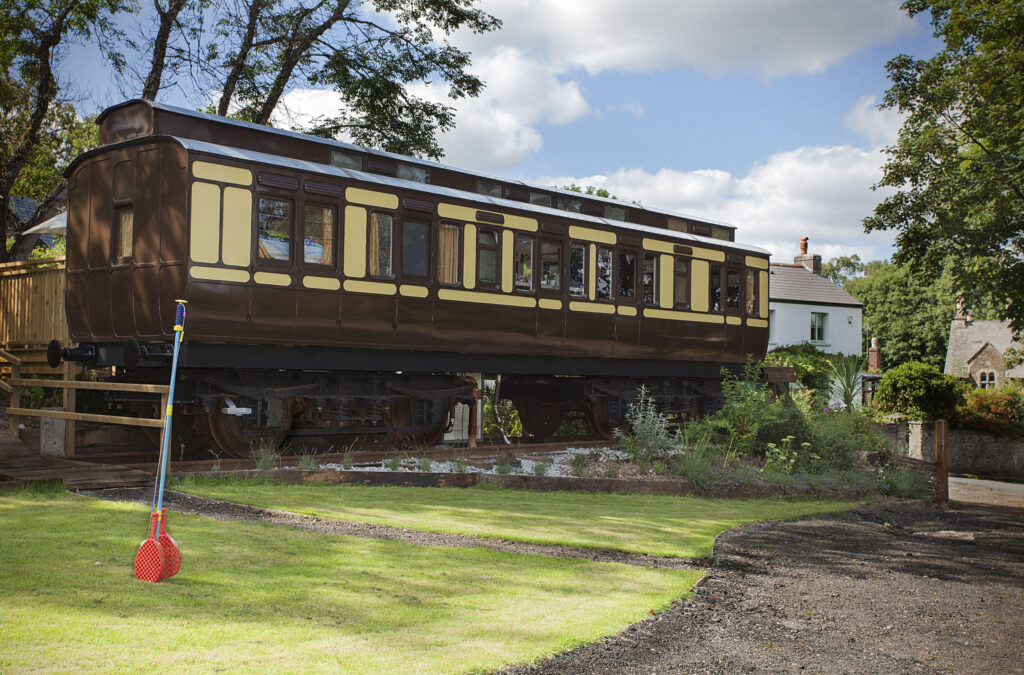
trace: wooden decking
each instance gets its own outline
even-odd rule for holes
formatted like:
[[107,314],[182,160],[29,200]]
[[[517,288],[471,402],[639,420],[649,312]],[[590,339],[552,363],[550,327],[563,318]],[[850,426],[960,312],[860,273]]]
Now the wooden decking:
[[104,464],[72,460],[58,457],[43,457],[33,452],[23,443],[8,436],[0,438],[0,487],[10,487],[34,481],[62,481],[70,491],[120,487],[135,487],[153,484],[153,474],[118,465]]

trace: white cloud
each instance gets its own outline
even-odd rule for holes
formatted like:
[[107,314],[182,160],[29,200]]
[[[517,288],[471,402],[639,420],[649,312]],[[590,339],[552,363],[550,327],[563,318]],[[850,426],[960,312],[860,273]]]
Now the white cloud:
[[881,156],[879,152],[846,146],[807,147],[771,156],[765,163],[756,165],[743,177],[717,170],[683,171],[664,169],[652,174],[639,169],[621,169],[608,175],[544,178],[536,182],[554,185],[574,183],[603,187],[625,201],[640,200],[644,205],[727,222],[737,226],[737,241],[761,246],[773,252],[776,261],[789,261],[797,252],[800,237],[809,236],[812,252],[821,254],[823,259],[856,253],[864,260],[887,257],[893,238],[887,234],[864,235],[861,222],[886,193],[869,190],[880,177]]
[[837,3],[818,0],[686,0],[633,0],[592,0],[583,3],[564,0],[484,0],[479,6],[505,22],[500,36],[460,34],[457,41],[470,47],[475,54],[484,53],[495,41],[533,52],[567,70],[581,68],[593,74],[608,70],[640,72],[687,66],[715,75],[739,71],[770,77],[792,74],[819,73],[865,46],[886,43],[915,29],[916,24],[900,8],[900,0],[846,0]]
[[863,134],[868,140],[872,146],[879,147],[893,144],[897,140],[898,132],[906,117],[897,111],[890,109],[882,110],[878,109],[875,96],[867,95],[859,99],[847,114],[845,118],[845,123],[850,130]]

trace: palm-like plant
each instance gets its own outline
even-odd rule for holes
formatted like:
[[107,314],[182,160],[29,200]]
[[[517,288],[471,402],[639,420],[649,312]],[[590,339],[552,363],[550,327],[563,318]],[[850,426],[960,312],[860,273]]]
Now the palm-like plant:
[[862,375],[867,366],[866,358],[854,355],[847,355],[829,361],[829,367],[832,383],[832,392],[840,399],[847,410],[852,410],[856,398],[861,389]]

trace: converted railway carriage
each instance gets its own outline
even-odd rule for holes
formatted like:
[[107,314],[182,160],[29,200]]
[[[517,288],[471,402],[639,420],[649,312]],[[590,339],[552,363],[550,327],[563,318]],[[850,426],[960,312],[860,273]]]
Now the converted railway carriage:
[[[584,410],[595,432],[607,435],[643,382],[668,412],[686,417],[716,404],[721,366],[737,367],[750,355],[763,355],[768,339],[768,253],[733,241],[733,228],[605,200],[472,174],[432,163],[136,100],[108,109],[100,118],[100,147],[77,158],[68,170],[69,192],[66,310],[74,345],[52,350],[54,357],[122,368],[121,378],[145,381],[167,377],[176,297],[189,301],[174,428],[193,435],[209,435],[227,454],[247,454],[252,440],[309,437],[307,441],[357,433],[407,434],[429,442],[445,428],[452,404],[469,400],[474,384],[459,373],[502,374],[504,395],[518,404],[526,430],[541,438],[553,433],[567,410]],[[143,409],[153,402],[127,401]]]

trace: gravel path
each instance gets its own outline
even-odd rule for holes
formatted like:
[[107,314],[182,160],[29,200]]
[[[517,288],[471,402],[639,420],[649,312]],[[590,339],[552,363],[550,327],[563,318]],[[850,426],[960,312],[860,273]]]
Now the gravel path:
[[[510,542],[337,521],[216,501],[169,492],[164,500],[170,510],[228,520],[260,521],[324,532],[446,546],[481,546],[500,551],[571,557],[658,567],[704,567],[707,575],[691,598],[614,636],[530,667],[510,668],[503,675],[563,673],[714,673],[806,671],[828,673],[1007,673],[1024,671],[1024,511],[972,505],[944,512],[902,502],[863,506],[845,514],[746,525],[722,534],[717,541],[713,560],[700,561]],[[149,502],[151,491],[122,489],[91,492],[96,497]]]

